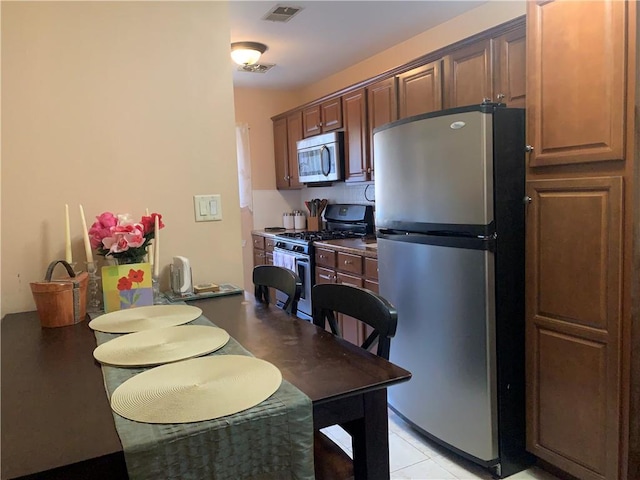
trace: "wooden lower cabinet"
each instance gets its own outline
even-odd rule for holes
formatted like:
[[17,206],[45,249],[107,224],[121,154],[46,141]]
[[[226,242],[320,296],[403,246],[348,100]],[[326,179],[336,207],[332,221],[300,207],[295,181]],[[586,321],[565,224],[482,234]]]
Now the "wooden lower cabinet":
[[527,194],[532,199],[527,212],[528,247],[527,256],[527,284],[539,286],[527,290],[527,444],[528,450],[544,460],[581,479],[618,479],[620,436],[621,385],[620,332],[622,315],[620,302],[621,288],[623,211],[623,183],[621,177],[598,177],[528,181]]
[[[377,293],[377,259],[352,253],[348,253],[322,248],[316,248],[315,258],[316,262],[316,272],[315,276],[317,284],[328,283],[334,283],[345,284],[372,289],[368,287],[372,285]],[[359,320],[339,313],[337,317],[338,326],[342,337],[353,344],[361,345],[372,330]]]
[[253,244],[253,252],[254,266],[261,265],[273,265],[273,252],[275,241],[272,237],[266,237],[256,234],[252,234]]

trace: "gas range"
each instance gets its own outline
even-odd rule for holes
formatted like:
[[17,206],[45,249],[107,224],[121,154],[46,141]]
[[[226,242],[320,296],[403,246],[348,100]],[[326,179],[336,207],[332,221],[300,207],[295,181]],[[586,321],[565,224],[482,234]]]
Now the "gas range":
[[287,250],[298,253],[309,254],[313,242],[339,239],[360,238],[364,236],[363,232],[332,230],[324,230],[322,231],[310,231],[288,232],[281,233],[276,235],[276,240],[275,247],[280,249]]

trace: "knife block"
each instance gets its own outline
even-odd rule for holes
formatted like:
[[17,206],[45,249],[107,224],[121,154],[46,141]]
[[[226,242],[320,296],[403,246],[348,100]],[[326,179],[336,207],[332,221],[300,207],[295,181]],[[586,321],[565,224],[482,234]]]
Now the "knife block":
[[307,230],[312,231],[320,231],[321,229],[321,222],[320,217],[312,217],[310,215],[307,219]]

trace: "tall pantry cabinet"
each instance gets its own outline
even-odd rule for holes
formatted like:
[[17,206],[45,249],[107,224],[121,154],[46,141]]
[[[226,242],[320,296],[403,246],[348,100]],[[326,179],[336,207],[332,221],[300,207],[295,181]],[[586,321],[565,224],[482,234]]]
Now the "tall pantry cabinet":
[[635,1],[527,1],[527,141],[529,148],[527,175],[527,244],[526,341],[527,375],[527,449],[543,461],[583,480],[640,480],[640,172],[638,101],[638,6]]

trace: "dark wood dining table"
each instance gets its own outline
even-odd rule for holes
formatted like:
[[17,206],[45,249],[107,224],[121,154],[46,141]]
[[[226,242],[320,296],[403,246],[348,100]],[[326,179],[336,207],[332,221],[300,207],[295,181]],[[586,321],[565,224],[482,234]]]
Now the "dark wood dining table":
[[[97,341],[87,322],[60,328],[41,328],[36,311],[6,315],[1,321],[1,479],[27,478],[112,480],[128,478],[123,452],[105,390],[100,366],[91,356]],[[355,479],[389,479],[387,387],[410,379],[410,372],[341,339],[304,320],[289,316],[276,307],[256,303],[252,294],[243,294],[188,302],[202,309],[204,317],[225,330],[256,357],[269,361],[280,369],[283,377],[307,395],[312,400],[314,428],[349,423],[353,438],[354,469]]]

